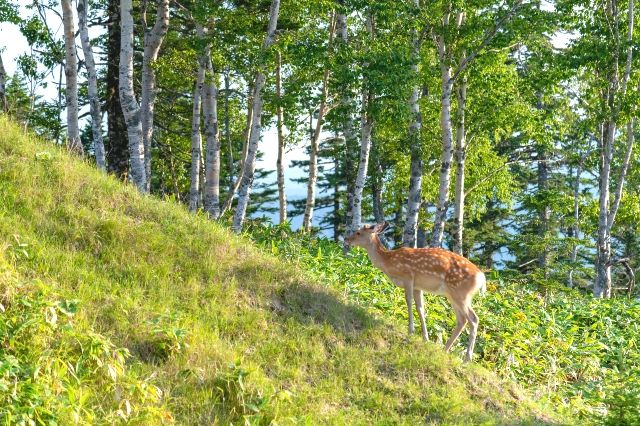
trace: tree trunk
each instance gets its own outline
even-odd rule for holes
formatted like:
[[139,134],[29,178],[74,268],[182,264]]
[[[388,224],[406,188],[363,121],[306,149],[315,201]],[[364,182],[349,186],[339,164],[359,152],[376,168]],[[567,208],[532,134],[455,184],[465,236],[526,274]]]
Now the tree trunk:
[[[251,134],[247,148],[247,156],[243,166],[243,172],[239,190],[238,203],[233,220],[232,228],[236,233],[240,233],[244,221],[252,187],[254,176],[258,146],[261,133],[261,116],[263,103],[262,98],[262,90],[265,83],[265,76],[263,72],[258,71],[255,78],[253,97],[252,118],[252,127]],[[265,51],[273,44],[277,25],[280,4],[280,0],[272,0],[270,11],[269,22],[267,31],[267,35],[263,44],[262,50]]]
[[[411,58],[412,62],[411,69],[415,81],[409,101],[409,106],[411,113],[411,121],[409,125],[408,136],[408,140],[411,151],[409,190],[407,202],[407,214],[403,232],[402,241],[404,246],[414,248],[416,244],[419,212],[422,200],[422,195],[421,191],[422,183],[423,166],[421,144],[421,130],[422,120],[419,103],[420,96],[419,70],[418,65],[420,58],[420,52],[421,44],[419,35],[415,27],[412,31],[412,49]],[[419,0],[414,0],[414,4],[418,9],[420,5]]]
[[[626,152],[614,198],[614,203],[610,208],[610,177],[617,123],[619,116],[621,102],[617,98],[620,93],[625,94],[629,77],[630,77],[633,52],[631,43],[633,34],[634,18],[634,1],[630,0],[628,6],[628,14],[627,51],[625,69],[621,82],[618,75],[619,59],[620,51],[614,51],[613,61],[608,72],[608,86],[605,98],[609,115],[604,125],[600,145],[599,206],[596,269],[596,278],[593,291],[595,298],[611,297],[611,270],[610,266],[611,254],[611,232],[622,194],[625,178],[629,165],[634,142],[633,128],[634,120],[627,124],[628,135]],[[620,41],[618,7],[607,8],[607,13],[616,25],[613,27],[615,39]]]
[[[189,209],[193,213],[199,208],[200,188],[201,183],[200,181],[202,154],[202,146],[200,129],[201,119],[201,106],[205,74],[205,65],[204,60],[201,55],[198,61],[198,70],[193,95],[193,107],[191,137],[191,159]],[[199,35],[202,36],[200,27],[199,29]]]
[[451,109],[451,99],[453,84],[450,67],[444,58],[444,46],[442,43],[441,52],[441,82],[442,92],[440,118],[440,124],[442,135],[442,148],[441,165],[439,181],[438,198],[436,208],[434,225],[431,243],[432,247],[440,247],[442,242],[447,211],[450,187],[450,182],[451,164],[453,156]]
[[373,211],[374,219],[376,223],[382,223],[385,219],[383,203],[382,199],[383,189],[383,171],[382,166],[377,155],[376,154],[374,164],[374,175],[371,180],[371,186],[373,206]]
[[351,226],[349,234],[356,232],[362,226],[362,200],[368,166],[369,157],[371,145],[371,137],[373,125],[372,118],[368,110],[370,107],[371,97],[366,88],[363,88],[362,99],[361,127],[360,156],[357,174],[355,182],[351,220]]
[[456,174],[454,204],[454,222],[453,251],[461,255],[463,254],[464,209],[465,207],[465,171],[466,149],[466,137],[465,118],[467,83],[466,78],[462,77],[456,91],[457,99],[457,119],[456,142],[455,155],[456,153]]
[[334,155],[333,162],[334,160],[334,173],[333,202],[333,239],[335,243],[339,242],[340,232],[341,219],[340,214],[340,182],[338,178],[339,174],[340,162],[338,155]]
[[79,21],[79,30],[85,62],[85,66],[88,74],[88,92],[90,108],[90,112],[92,119],[92,131],[94,150],[97,167],[101,170],[106,171],[106,165],[105,152],[102,134],[102,114],[97,83],[97,76],[94,57],[89,37],[87,24],[88,0],[78,0],[77,9]]
[[153,68],[153,64],[156,60],[164,37],[167,33],[169,22],[169,6],[170,0],[159,0],[156,11],[156,19],[153,27],[149,30],[147,29],[146,14],[143,10],[144,52],[142,66],[141,98],[140,105],[140,114],[142,125],[142,134],[144,149],[145,187],[146,192],[150,192],[151,168],[151,143],[153,132],[154,106],[156,93],[155,80],[155,72]]
[[119,0],[109,0],[108,7],[109,22],[108,27],[107,56],[107,68],[106,81],[107,91],[106,95],[107,119],[107,139],[106,156],[108,171],[123,180],[127,180],[129,172],[129,157],[127,133],[127,129],[121,105],[119,94],[119,59],[121,39],[120,26],[120,5]]
[[[547,276],[548,254],[548,248],[545,240],[547,235],[550,217],[550,209],[546,202],[542,204],[538,211],[538,228],[537,232],[543,248],[538,258],[538,267],[544,271],[545,278]],[[548,188],[549,173],[547,153],[545,146],[539,145],[537,155],[537,185],[538,193],[544,196]],[[541,111],[544,107],[542,100],[542,93],[536,92],[537,101],[536,108]]]
[[594,296],[600,298],[609,297],[611,286],[611,273],[609,263],[611,255],[610,238],[610,230],[608,219],[610,196],[610,172],[615,134],[615,123],[609,120],[604,126],[605,130],[601,144],[599,184],[599,204],[598,225],[597,242],[596,281],[594,287]]
[[71,0],[61,0],[63,16],[65,54],[65,77],[66,87],[65,91],[67,122],[67,145],[69,150],[79,154],[83,154],[83,147],[80,138],[78,116],[78,97],[77,74],[77,63],[75,39],[75,33]]
[[[582,158],[577,166],[573,192],[574,197],[573,216],[574,222],[571,228],[571,236],[576,240],[580,238],[579,214],[580,210],[579,198],[580,194],[580,183],[582,164]],[[577,258],[579,246],[576,241],[573,246],[570,259],[572,264],[575,265]],[[568,285],[570,288],[574,287],[573,268],[569,273],[569,281]]]
[[217,102],[218,90],[215,84],[210,51],[210,47],[207,46],[204,53],[204,59],[206,70],[204,85],[203,111],[204,115],[204,130],[206,141],[205,176],[204,201],[205,210],[212,218],[217,219],[220,214],[220,175],[221,167],[220,156],[221,146],[219,134],[217,107]]
[[6,95],[6,79],[7,75],[3,64],[1,54],[0,56],[0,101],[2,105],[2,111],[6,113],[8,112],[8,103]]
[[127,128],[129,147],[131,181],[142,193],[146,192],[146,179],[144,159],[144,148],[142,136],[142,127],[140,117],[140,108],[135,96],[133,77],[133,55],[134,41],[133,32],[134,28],[133,21],[132,0],[121,0],[121,38],[119,88],[121,102]]
[[225,130],[225,137],[227,144],[228,155],[227,156],[227,162],[229,185],[229,190],[232,190],[234,187],[234,170],[233,151],[233,147],[231,139],[230,121],[229,110],[229,94],[230,88],[228,72],[225,72],[224,76],[225,94],[225,106],[224,104],[225,118],[224,122]]
[[282,79],[281,74],[282,62],[281,53],[278,51],[277,56],[276,81],[276,96],[278,101],[278,105],[276,109],[277,121],[278,148],[277,163],[277,180],[279,200],[279,223],[281,224],[287,221],[287,203],[285,186],[284,163],[284,150],[285,146],[284,129],[284,121],[282,101]]
[[245,129],[243,137],[243,144],[240,161],[239,162],[239,171],[238,176],[235,182],[232,181],[225,201],[221,209],[220,216],[224,215],[232,205],[233,199],[241,184],[244,171],[244,165],[247,159],[249,140],[251,136],[251,132],[253,115],[253,99],[251,93],[253,93],[253,85],[248,88],[247,102],[248,100],[247,113],[247,117]]
[[[342,102],[347,109],[344,120],[342,124],[342,131],[345,142],[345,165],[343,173],[346,184],[345,226],[346,231],[351,229],[352,216],[353,212],[353,200],[355,188],[356,169],[355,165],[358,148],[358,144],[352,112],[354,108],[352,94],[346,84],[341,90],[340,96]],[[344,46],[348,45],[348,36],[347,15],[339,12],[336,16],[336,41]]]

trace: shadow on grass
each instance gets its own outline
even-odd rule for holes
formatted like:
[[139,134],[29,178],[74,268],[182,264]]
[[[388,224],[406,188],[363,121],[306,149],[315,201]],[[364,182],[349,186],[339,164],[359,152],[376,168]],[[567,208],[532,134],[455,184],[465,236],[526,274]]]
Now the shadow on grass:
[[287,319],[291,318],[302,324],[308,325],[313,324],[323,324],[331,326],[336,332],[352,338],[367,330],[378,327],[382,323],[363,308],[356,305],[348,304],[330,292],[321,288],[303,284],[290,284],[277,289],[271,299],[271,308],[281,317]]

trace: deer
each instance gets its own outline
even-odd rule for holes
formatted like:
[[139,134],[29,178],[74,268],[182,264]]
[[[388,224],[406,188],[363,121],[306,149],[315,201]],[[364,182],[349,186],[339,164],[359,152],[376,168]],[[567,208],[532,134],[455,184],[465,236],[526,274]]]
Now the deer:
[[373,265],[379,269],[397,286],[404,289],[408,315],[408,331],[410,336],[414,333],[413,302],[414,299],[420,323],[423,341],[428,341],[428,332],[426,326],[423,296],[423,292],[446,296],[456,314],[456,325],[445,345],[445,351],[449,352],[468,322],[470,326],[469,341],[464,362],[472,361],[479,320],[471,305],[473,295],[486,292],[486,279],[484,274],[477,266],[461,255],[441,248],[410,248],[406,247],[390,250],[383,245],[378,236],[390,226],[386,221],[375,225],[365,225],[344,239],[347,247],[357,246],[365,249]]

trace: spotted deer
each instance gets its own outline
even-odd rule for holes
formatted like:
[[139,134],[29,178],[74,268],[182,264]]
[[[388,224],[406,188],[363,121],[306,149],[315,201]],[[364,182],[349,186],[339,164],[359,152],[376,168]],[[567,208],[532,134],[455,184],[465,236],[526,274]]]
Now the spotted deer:
[[414,298],[424,340],[428,340],[423,303],[423,291],[446,296],[454,309],[456,317],[456,326],[445,346],[445,350],[449,351],[468,322],[470,326],[469,340],[465,360],[470,361],[473,353],[479,320],[471,305],[472,297],[479,291],[484,292],[486,285],[485,276],[479,268],[461,255],[439,248],[402,248],[389,251],[381,242],[378,235],[386,230],[388,223],[384,222],[374,226],[366,225],[345,239],[345,245],[362,247],[366,250],[374,266],[383,271],[395,285],[404,289],[409,321],[408,327],[409,335],[414,333],[414,325],[412,303]]

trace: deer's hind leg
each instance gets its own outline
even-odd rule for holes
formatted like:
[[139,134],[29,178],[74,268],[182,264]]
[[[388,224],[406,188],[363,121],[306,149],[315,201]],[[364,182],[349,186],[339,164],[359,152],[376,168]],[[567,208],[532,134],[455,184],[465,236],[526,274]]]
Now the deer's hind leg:
[[467,322],[467,317],[463,308],[463,307],[452,301],[451,301],[456,317],[456,326],[453,331],[445,346],[445,351],[450,351],[452,346],[458,338],[465,326]]

